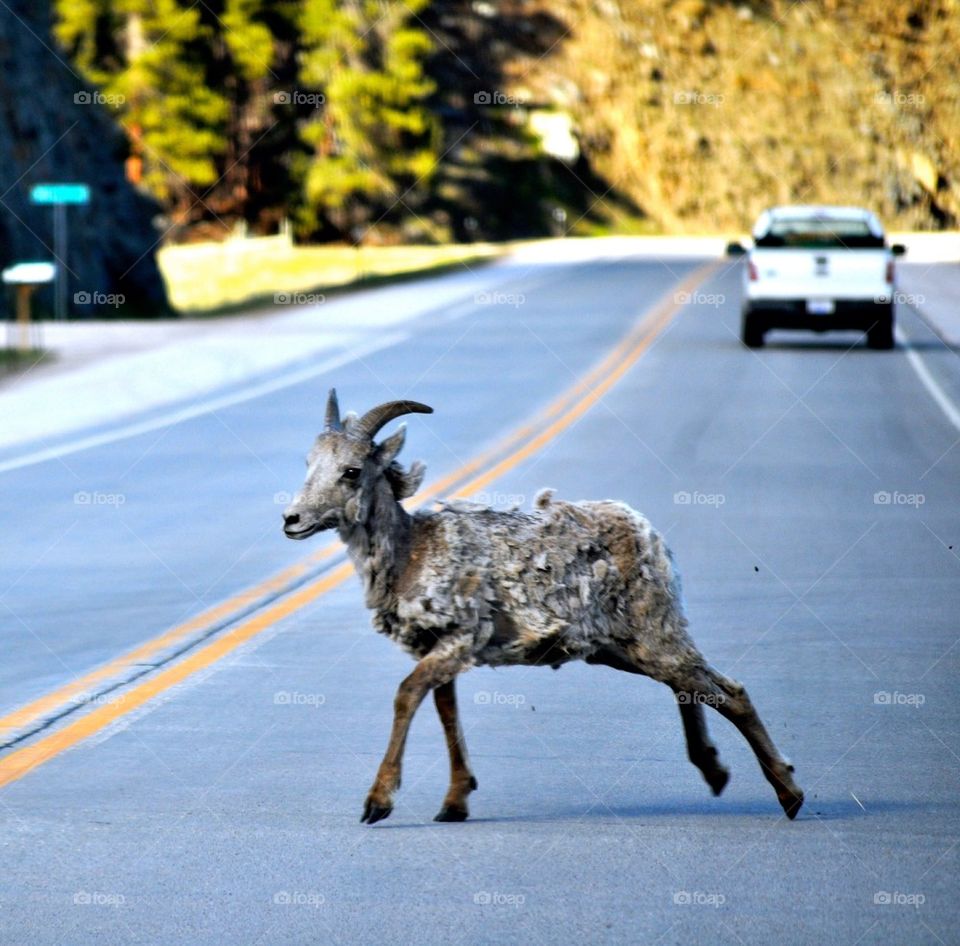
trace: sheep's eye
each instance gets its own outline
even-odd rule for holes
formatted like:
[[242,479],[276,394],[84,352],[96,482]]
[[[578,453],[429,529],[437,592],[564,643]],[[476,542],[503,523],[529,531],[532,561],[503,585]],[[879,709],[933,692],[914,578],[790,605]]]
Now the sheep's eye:
[[361,472],[361,468],[349,467],[344,469],[342,475],[342,479],[348,482],[354,482],[359,479]]

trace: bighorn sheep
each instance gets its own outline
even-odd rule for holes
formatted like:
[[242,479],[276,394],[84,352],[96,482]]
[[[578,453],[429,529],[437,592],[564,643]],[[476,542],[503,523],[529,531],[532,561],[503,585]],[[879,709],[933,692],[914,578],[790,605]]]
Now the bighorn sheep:
[[361,821],[372,824],[390,815],[400,782],[402,754],[412,717],[425,696],[432,690],[449,751],[452,779],[437,821],[461,821],[468,817],[467,797],[478,786],[468,762],[455,699],[455,676],[475,665],[559,665],[575,659],[648,676],[671,687],[678,701],[689,757],[717,796],[730,777],[707,734],[702,705],[708,703],[737,727],[750,745],[789,819],[797,816],[804,795],[792,778],[793,768],[780,756],[743,687],[711,668],[688,636],[677,574],[667,547],[645,518],[626,505],[613,501],[561,502],[542,491],[532,513],[498,511],[473,504],[446,503],[437,511],[408,514],[399,501],[416,493],[426,469],[417,461],[406,471],[395,461],[406,437],[404,427],[377,444],[373,438],[385,424],[404,414],[433,412],[427,405],[404,400],[385,403],[358,417],[352,413],[341,420],[335,390],[327,401],[325,429],[310,451],[305,485],[283,515],[285,535],[300,540],[324,529],[336,528],[361,578],[375,628],[394,640],[418,661],[414,670],[398,687],[390,742],[366,801]]

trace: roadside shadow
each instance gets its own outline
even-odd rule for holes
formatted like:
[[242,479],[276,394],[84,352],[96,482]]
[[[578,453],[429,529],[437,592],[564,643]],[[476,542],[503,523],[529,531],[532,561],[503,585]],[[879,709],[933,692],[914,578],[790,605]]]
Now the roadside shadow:
[[559,59],[576,26],[548,4],[523,2],[483,4],[489,12],[478,16],[481,4],[474,0],[432,0],[415,18],[435,42],[425,67],[435,87],[430,108],[442,118],[443,136],[440,161],[423,210],[404,193],[404,203],[421,215],[425,209],[447,225],[454,241],[501,240],[565,235],[573,224],[607,227],[609,213],[631,220],[642,216],[641,208],[592,166],[588,152],[576,145],[573,153],[562,157],[548,150],[528,119],[541,111],[561,120],[564,112],[536,82],[518,82],[528,71],[546,68],[551,59]]
[[772,341],[766,341],[761,351],[765,349],[779,351],[807,351],[848,352],[851,356],[862,352],[874,355],[884,353],[868,347],[865,339],[861,341],[848,336],[846,340],[828,339],[815,339],[799,338],[795,339],[783,338],[778,338]]
[[901,350],[930,351],[945,351],[955,353],[960,353],[960,345],[953,345],[939,338],[933,338],[921,340],[910,340],[906,344],[896,346]]
[[865,340],[861,342],[853,339],[843,340],[829,339],[831,340],[778,338],[772,341],[766,341],[762,348],[779,351],[814,351],[847,352],[851,355],[862,352],[875,356],[891,351],[900,352],[912,350],[926,352],[944,351],[956,353],[960,353],[960,346],[951,345],[939,339],[910,340],[904,344],[897,342],[892,349],[882,350],[869,348]]

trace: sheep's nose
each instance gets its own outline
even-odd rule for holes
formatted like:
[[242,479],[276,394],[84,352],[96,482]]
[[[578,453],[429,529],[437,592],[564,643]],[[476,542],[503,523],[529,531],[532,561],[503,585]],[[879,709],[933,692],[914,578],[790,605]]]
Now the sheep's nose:
[[299,523],[300,519],[300,513],[295,513],[293,514],[284,514],[283,517],[285,526],[290,526]]

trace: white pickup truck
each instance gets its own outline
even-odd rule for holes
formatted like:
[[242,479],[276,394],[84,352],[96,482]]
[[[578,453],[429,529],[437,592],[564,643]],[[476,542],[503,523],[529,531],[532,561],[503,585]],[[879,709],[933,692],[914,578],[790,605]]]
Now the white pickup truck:
[[902,245],[888,246],[881,224],[874,214],[861,208],[832,206],[780,206],[763,212],[753,228],[753,247],[747,252],[738,244],[730,244],[727,251],[733,254],[746,252],[741,338],[748,347],[762,347],[766,331],[774,328],[814,330],[818,332],[841,329],[865,331],[869,347],[883,349],[893,348],[894,306],[894,258],[904,253]]

